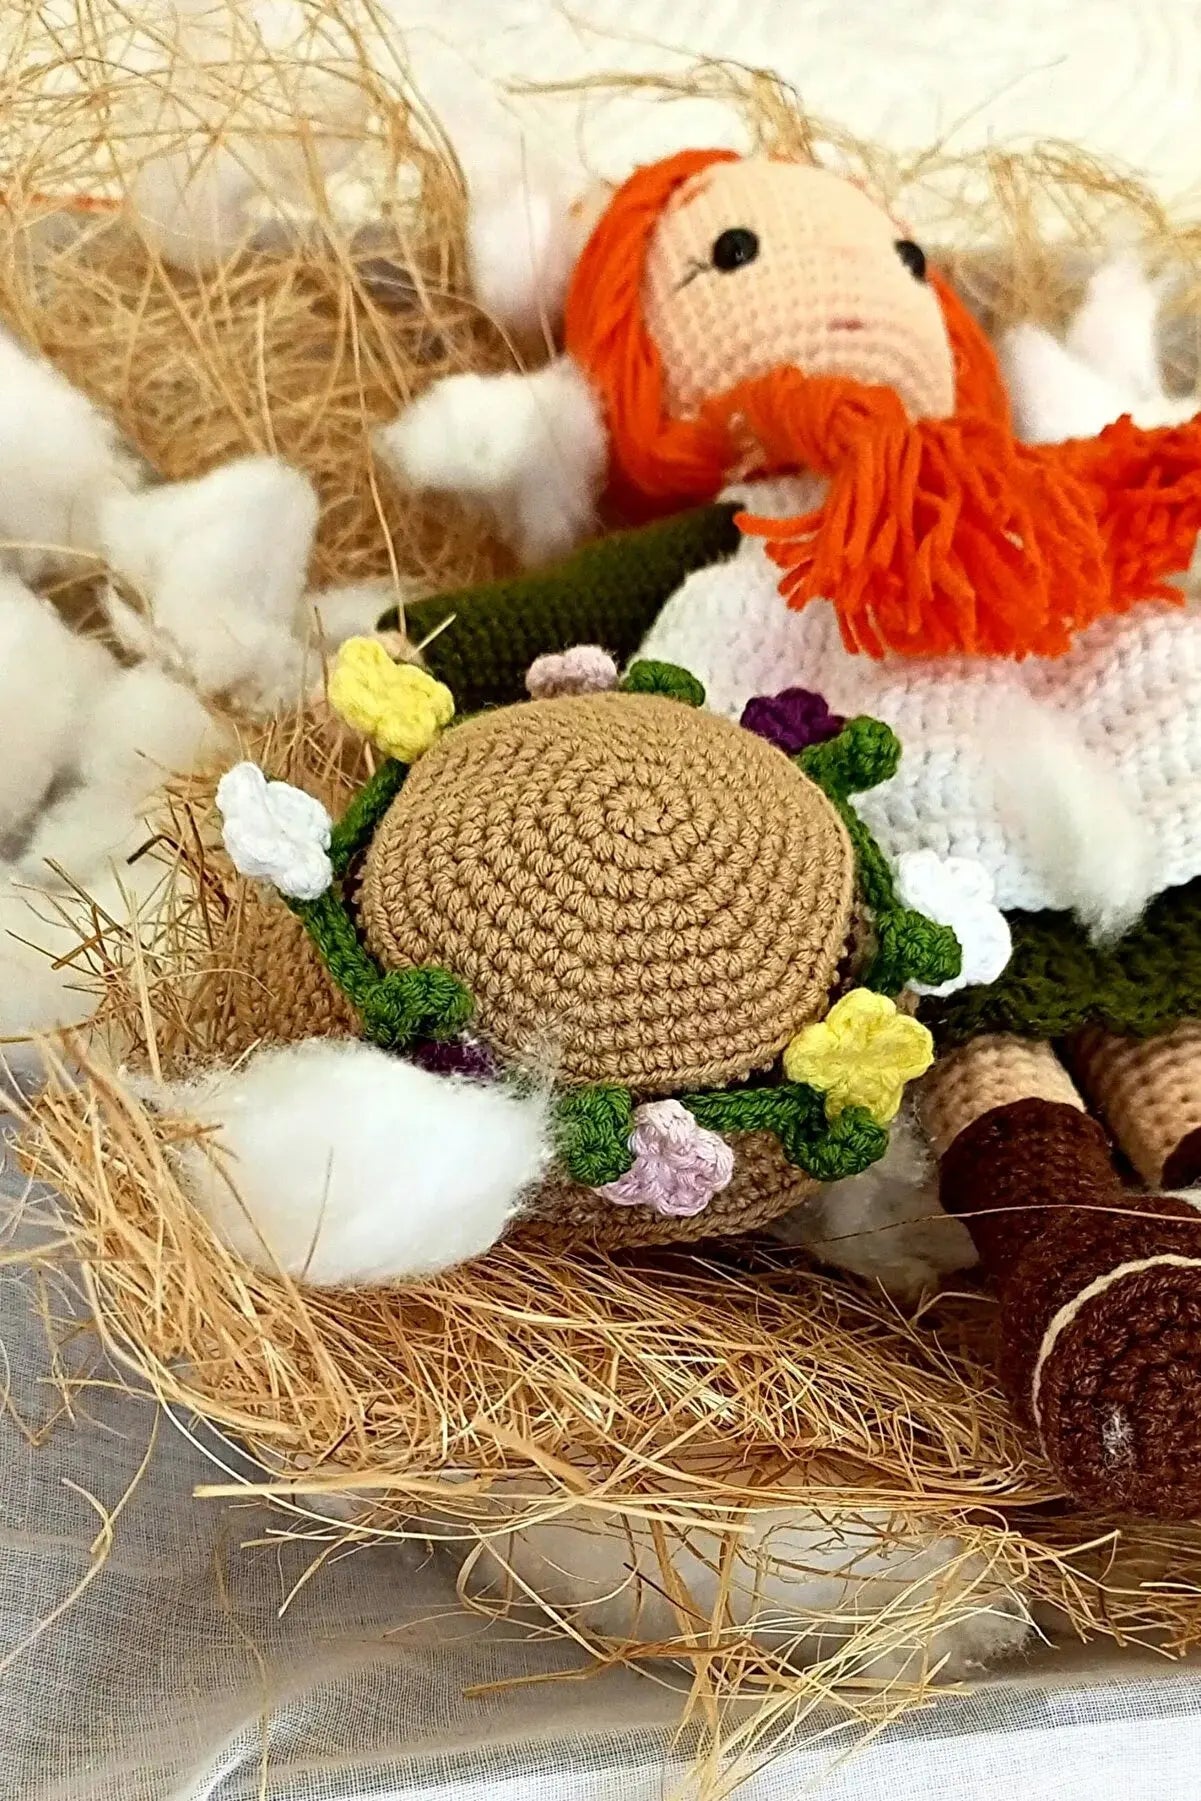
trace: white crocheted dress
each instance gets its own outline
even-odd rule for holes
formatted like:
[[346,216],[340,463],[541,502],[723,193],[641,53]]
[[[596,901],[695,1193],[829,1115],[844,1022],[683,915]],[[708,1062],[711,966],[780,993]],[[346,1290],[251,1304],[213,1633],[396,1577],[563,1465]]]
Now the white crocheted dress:
[[[1088,924],[1107,932],[1130,924],[1153,894],[1201,874],[1201,610],[1191,601],[1178,608],[1152,603],[1088,629],[1070,653],[1058,659],[893,658],[881,662],[845,651],[831,606],[817,601],[799,612],[787,608],[776,587],[779,576],[758,539],[746,538],[732,560],[692,574],[666,605],[640,652],[679,663],[703,680],[713,708],[737,718],[748,698],[799,686],[819,691],[838,714],[875,714],[895,728],[904,750],[899,774],[858,803],[868,824],[890,856],[918,848],[978,859],[991,871],[1002,908],[1075,910]],[[819,484],[792,479],[731,490],[757,513],[782,517],[808,509],[821,497]]]

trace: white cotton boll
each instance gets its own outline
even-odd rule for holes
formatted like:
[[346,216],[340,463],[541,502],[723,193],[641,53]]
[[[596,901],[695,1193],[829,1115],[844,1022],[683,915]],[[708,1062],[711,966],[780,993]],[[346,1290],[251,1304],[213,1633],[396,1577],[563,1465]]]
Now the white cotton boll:
[[1130,403],[1162,398],[1162,385],[1157,348],[1156,327],[1160,298],[1137,257],[1123,254],[1098,268],[1088,282],[1083,302],[1069,323],[1064,339],[1066,350],[1123,391]]
[[145,239],[170,263],[192,272],[203,272],[247,247],[286,241],[288,211],[299,206],[310,212],[319,204],[321,183],[347,162],[360,141],[368,107],[355,49],[336,19],[297,0],[175,0],[157,33],[168,69],[149,69],[141,91],[147,98],[137,128],[159,152],[143,158],[130,181],[128,199]]
[[[294,626],[300,642],[314,639],[327,650],[336,649],[349,638],[373,633],[382,614],[397,603],[403,604],[406,596],[391,579],[384,578],[330,587],[308,593],[302,597]],[[410,592],[413,599],[427,590],[419,584],[413,583]]]
[[1201,396],[1173,397],[1164,392],[1159,366],[1156,330],[1158,296],[1136,259],[1123,257],[1106,264],[1092,276],[1083,304],[1069,324],[1063,344],[1041,328],[1026,323],[1003,334],[997,351],[1012,403],[1017,435],[1029,442],[1056,442],[1095,435],[1128,412],[1136,425],[1147,430],[1184,423],[1201,410]]
[[909,1301],[936,1287],[943,1276],[973,1266],[977,1256],[964,1223],[944,1213],[938,1198],[938,1175],[933,1153],[908,1108],[893,1121],[888,1149],[882,1159],[858,1176],[827,1185],[818,1194],[774,1223],[771,1235],[787,1243],[802,1246],[821,1262],[876,1281],[897,1298]]
[[254,1264],[326,1286],[384,1283],[430,1275],[482,1254],[494,1244],[549,1160],[549,1136],[546,1097],[436,1076],[364,1042],[316,1040],[255,1053],[236,1069],[214,1073],[164,1094],[164,1106],[214,1130],[214,1156],[192,1146],[181,1157],[188,1188],[224,1242]]
[[546,173],[515,168],[509,180],[483,179],[471,187],[467,220],[467,254],[473,294],[484,312],[519,339],[553,341],[562,313],[570,277],[582,247],[582,232],[572,211],[571,196]]
[[449,42],[439,19],[423,20],[406,7],[403,22],[405,59],[414,100],[452,147],[468,191],[467,252],[472,291],[481,308],[504,329],[525,340],[552,338],[560,319],[568,281],[583,241],[583,219],[572,207],[585,181],[578,158],[566,159],[563,145],[553,150],[549,138],[535,140],[532,117],[522,114],[456,43]]
[[72,551],[97,551],[96,510],[105,497],[137,485],[134,464],[121,447],[114,423],[45,360],[24,348],[0,327],[0,541],[0,560],[30,582],[73,566]]
[[1017,325],[1002,335],[996,350],[1011,401],[1016,435],[1028,443],[1047,443],[1094,436],[1130,407],[1122,388],[1081,361],[1045,330],[1030,324]]
[[1115,938],[1134,924],[1160,886],[1153,834],[1134,796],[1126,789],[1119,767],[1091,751],[1063,715],[1031,697],[1012,693],[992,726],[983,721],[982,740],[996,746],[993,771],[1000,816],[1042,876],[1051,906],[1071,910],[1097,939]]
[[564,553],[596,527],[596,508],[606,476],[607,438],[599,405],[589,383],[570,358],[562,357],[531,375],[456,375],[434,384],[394,422],[377,433],[377,447],[386,464],[413,486],[456,494],[487,505],[500,531],[526,564]]
[[189,775],[213,763],[227,741],[228,732],[191,690],[166,673],[148,664],[120,670],[98,697],[81,729],[85,739],[76,764],[81,779],[145,796],[154,792],[168,775]]
[[[21,876],[7,871],[0,874],[0,1037],[18,1039],[85,1024],[96,1011],[102,985],[92,973],[89,958],[78,948],[95,926],[90,911],[74,897],[48,894]],[[163,881],[163,866],[148,858],[126,870],[93,872],[86,885],[88,897],[101,916],[125,924],[132,906],[145,906],[147,919],[154,915],[153,897]],[[3,1048],[6,1062],[22,1063],[10,1043]]]
[[146,610],[143,616],[111,592],[106,601],[114,627],[131,650],[180,671],[206,696],[229,695],[250,705],[300,697],[303,651],[294,630],[316,527],[319,506],[311,482],[302,473],[272,457],[248,457],[224,465],[199,478],[109,500],[100,514],[103,548],[113,570],[141,594]]
[[[718,1616],[799,1667],[832,1656],[887,1612],[892,1623],[892,1648],[865,1653],[861,1666],[848,1654],[853,1673],[884,1682],[943,1664],[941,1679],[956,1680],[1027,1646],[1034,1635],[1026,1600],[951,1537],[916,1538],[881,1511],[825,1517],[815,1510],[800,1507],[750,1512],[744,1517],[736,1554],[730,1559],[718,1534],[696,1526],[684,1540],[668,1535],[672,1568],[684,1598],[684,1618],[673,1605],[650,1528],[628,1515],[619,1522],[580,1510],[488,1540],[473,1557],[466,1581],[471,1594],[509,1595],[520,1604],[532,1593],[587,1632],[658,1645],[697,1631],[698,1622]],[[921,1615],[935,1595],[954,1610],[938,1630],[928,1636]]]
[[0,763],[0,840],[14,833],[33,815],[49,788],[71,763],[78,749],[80,722],[96,693],[116,673],[115,661],[101,644],[71,632],[48,602],[35,595],[14,576],[0,574],[0,717],[4,723],[4,755]]
[[146,810],[169,776],[191,774],[213,764],[222,753],[228,734],[189,689],[150,664],[117,671],[77,722],[78,752],[72,769],[79,783],[44,810],[20,857],[20,871],[29,880],[47,884],[55,880],[51,865],[85,886],[95,871],[110,862],[123,863],[147,841]]

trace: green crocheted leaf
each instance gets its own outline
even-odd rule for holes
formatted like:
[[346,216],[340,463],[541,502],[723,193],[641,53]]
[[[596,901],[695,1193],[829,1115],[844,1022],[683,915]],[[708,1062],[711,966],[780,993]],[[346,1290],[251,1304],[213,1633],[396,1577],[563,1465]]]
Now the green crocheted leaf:
[[360,939],[355,922],[335,886],[313,902],[292,902],[293,911],[301,918],[330,975],[358,1013],[365,1037],[386,1049],[404,1050],[421,1038],[446,1038],[465,1028],[475,1008],[471,992],[453,974],[432,965],[384,973]]
[[[462,713],[526,699],[525,673],[536,657],[586,643],[603,645],[621,665],[635,652],[668,599],[692,572],[732,557],[743,539],[734,522],[738,506],[720,502],[599,538],[550,566],[486,584],[429,597],[405,606],[404,623],[409,638],[419,645],[430,639],[422,657],[430,671],[449,686]],[[399,611],[393,607],[380,618],[380,629],[396,629]]]
[[953,929],[907,907],[895,906],[892,910],[879,913],[876,922],[877,946],[867,985],[879,992],[894,994],[915,983],[936,986],[957,976],[962,968],[962,950]]
[[618,1179],[630,1169],[633,1159],[629,1144],[633,1123],[633,1104],[628,1090],[614,1086],[597,1085],[566,1090],[559,1098],[557,1108],[560,1148],[564,1162],[573,1179],[587,1186],[598,1187]]
[[785,1153],[816,1180],[826,1182],[844,1180],[860,1174],[882,1158],[889,1145],[889,1131],[870,1117],[863,1109],[852,1107],[846,1109],[833,1120],[824,1122],[824,1130],[807,1139],[797,1157],[791,1154],[787,1142],[783,1141]]
[[704,707],[707,692],[702,683],[688,671],[677,665],[660,660],[644,659],[633,662],[618,685],[623,692],[662,695],[692,707]]
[[1087,1025],[1096,1023],[1124,1036],[1145,1037],[1168,1030],[1188,1018],[1201,1017],[1201,878],[1157,897],[1140,923],[1116,944],[1094,945],[1074,918],[1066,914],[1015,912],[1009,915],[1014,951],[1005,972],[992,986],[969,988],[945,999],[924,1001],[920,1014],[944,1047],[983,1033],[1004,1032],[1040,1039],[1063,1038]]
[[422,1039],[447,1039],[467,1027],[475,1007],[469,990],[449,972],[436,966],[422,966],[385,972],[357,1001],[365,1037],[386,1049],[403,1050]]
[[806,748],[796,759],[802,770],[833,799],[844,800],[853,795],[873,789],[896,773],[901,758],[901,746],[892,729],[880,720],[865,715],[850,719],[836,736]]

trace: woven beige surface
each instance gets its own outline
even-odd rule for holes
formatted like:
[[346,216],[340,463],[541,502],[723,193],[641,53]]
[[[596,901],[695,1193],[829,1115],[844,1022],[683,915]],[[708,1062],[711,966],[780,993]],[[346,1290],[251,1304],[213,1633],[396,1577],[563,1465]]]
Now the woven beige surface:
[[1048,1045],[1001,1034],[980,1037],[940,1057],[922,1084],[918,1103],[921,1119],[936,1155],[943,1156],[966,1126],[994,1109],[1023,1099],[1041,1099],[1083,1106],[1069,1075]]
[[367,940],[384,965],[442,964],[468,983],[484,1033],[513,1056],[549,1060],[565,1082],[613,1082],[647,1094],[723,1085],[770,1065],[797,1029],[824,1013],[851,928],[854,869],[849,840],[830,803],[773,746],[722,719],[657,695],[604,694],[544,701],[480,716],[449,733],[415,768],[375,836],[365,864],[360,906]]

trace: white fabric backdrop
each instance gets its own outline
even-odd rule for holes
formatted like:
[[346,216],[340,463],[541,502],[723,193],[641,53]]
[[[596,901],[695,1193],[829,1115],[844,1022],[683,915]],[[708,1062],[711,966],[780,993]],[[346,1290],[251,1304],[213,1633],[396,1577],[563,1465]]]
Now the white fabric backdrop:
[[[33,1635],[85,1576],[98,1519],[85,1494],[114,1509],[141,1463],[153,1425],[153,1408],[114,1387],[83,1392],[77,1414],[35,1447],[16,1426],[47,1421],[58,1407],[31,1275],[19,1268],[0,1271],[0,1322],[12,1408],[0,1421],[0,1796],[5,1801],[255,1801],[264,1792],[270,1801],[664,1801],[683,1771],[669,1751],[674,1703],[660,1686],[627,1675],[466,1695],[474,1687],[580,1665],[568,1648],[529,1643],[456,1615],[450,1571],[416,1547],[365,1551],[326,1568],[279,1614],[307,1558],[288,1545],[254,1546],[273,1526],[264,1510],[193,1500],[193,1486],[213,1478],[213,1466],[176,1426],[162,1422],[146,1473],[117,1522],[113,1547],[100,1574],[56,1623]],[[1196,1801],[1201,1686],[1181,1667],[1132,1658],[1092,1665],[1069,1653],[1048,1669],[1034,1664],[905,1722],[839,1765],[837,1745],[790,1751],[739,1791],[744,1801],[1004,1801]]]
[[[408,1796],[440,1801],[659,1801],[669,1790],[670,1696],[632,1675],[463,1696],[470,1686],[572,1665],[568,1650],[522,1643],[455,1616],[449,1572],[414,1550],[366,1551],[325,1570],[278,1616],[303,1563],[291,1547],[243,1548],[271,1528],[266,1514],[190,1498],[212,1469],[178,1428],[163,1423],[145,1478],[121,1516],[105,1568],[58,1624],[35,1632],[89,1570],[88,1547],[99,1523],[83,1491],[114,1507],[140,1462],[152,1423],[151,1407],[114,1390],[87,1393],[77,1415],[35,1449],[8,1412],[0,1416],[0,1801],[350,1801]],[[386,0],[398,21],[420,19],[500,79],[562,80],[610,68],[665,69],[691,51],[776,67],[814,109],[899,147],[924,145],[949,131],[956,149],[1019,136],[1062,136],[1145,171],[1167,198],[1184,199],[1198,187],[1196,108],[1201,86],[1201,31],[1196,0],[731,0],[579,0],[558,10],[547,0],[446,0],[441,7]],[[1196,1801],[1201,1763],[1201,1688],[1192,1672],[1132,1657],[1098,1665],[1059,1656],[901,1725],[831,1773],[831,1750],[792,1752],[743,1789],[747,1801],[793,1801],[804,1790],[831,1801]],[[576,144],[601,172],[621,173],[637,156],[731,135],[732,125],[705,104],[578,98],[520,102],[558,145]],[[15,1414],[45,1420],[56,1406],[29,1273],[0,1267],[0,1326]]]

